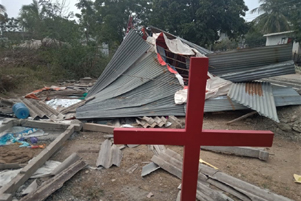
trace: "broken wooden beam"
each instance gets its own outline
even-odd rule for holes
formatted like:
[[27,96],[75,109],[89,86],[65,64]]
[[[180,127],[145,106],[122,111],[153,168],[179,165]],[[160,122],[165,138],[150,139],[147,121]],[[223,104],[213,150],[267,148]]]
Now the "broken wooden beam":
[[63,186],[64,183],[73,177],[73,176],[87,165],[84,161],[80,159],[58,174],[52,178],[46,181],[35,191],[22,198],[20,201],[32,201],[32,200],[36,201],[40,201],[44,200],[54,192]]
[[102,132],[105,133],[113,133],[113,131],[115,127],[101,124],[89,123],[85,123],[83,126],[83,130],[86,131]]
[[257,158],[264,161],[267,161],[269,157],[269,153],[263,148],[242,147],[230,147],[212,146],[201,146],[201,149],[220,153],[229,154],[233,154],[235,155],[248,157]]

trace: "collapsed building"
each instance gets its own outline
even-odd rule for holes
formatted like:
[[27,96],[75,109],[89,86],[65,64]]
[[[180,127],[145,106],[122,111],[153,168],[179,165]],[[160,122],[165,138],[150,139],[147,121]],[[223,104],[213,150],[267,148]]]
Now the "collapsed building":
[[170,115],[185,116],[187,89],[189,81],[189,73],[190,57],[209,57],[209,69],[206,90],[205,112],[251,109],[279,123],[276,107],[301,104],[301,96],[292,88],[273,85],[260,79],[295,73],[295,67],[292,57],[292,48],[291,44],[236,50],[226,52],[214,53],[204,48],[154,27],[150,27],[150,32],[145,40],[135,29],[130,31],[95,84],[86,97],[96,96],[93,100],[78,108],[75,115],[79,119],[92,119],[149,116],[166,116]]

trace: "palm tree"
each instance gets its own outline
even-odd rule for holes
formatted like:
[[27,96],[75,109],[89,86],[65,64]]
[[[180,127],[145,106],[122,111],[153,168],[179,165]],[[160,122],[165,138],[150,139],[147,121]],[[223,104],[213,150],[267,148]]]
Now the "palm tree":
[[39,4],[37,0],[33,0],[33,1],[31,4],[27,5],[23,5],[20,11],[19,17],[20,23],[26,30],[32,33],[33,33],[34,36],[39,37],[38,34],[42,27],[43,19],[43,9]]
[[262,32],[263,34],[270,33],[286,31],[290,30],[291,28],[290,24],[286,16],[287,12],[284,8],[285,4],[286,4],[290,3],[282,0],[259,0],[260,6],[250,11],[253,13],[258,12],[260,15],[253,20],[254,23],[256,28]]

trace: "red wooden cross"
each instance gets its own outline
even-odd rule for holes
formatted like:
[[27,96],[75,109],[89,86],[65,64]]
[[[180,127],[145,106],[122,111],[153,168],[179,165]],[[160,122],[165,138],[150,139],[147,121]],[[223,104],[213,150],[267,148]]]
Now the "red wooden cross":
[[273,138],[274,134],[270,131],[259,131],[237,130],[202,130],[205,97],[205,93],[208,65],[208,58],[191,58],[189,77],[189,82],[186,121],[186,129],[151,129],[129,128],[118,128],[114,129],[114,143],[119,144],[143,144],[184,145],[184,155],[182,183],[182,190],[181,201],[196,201],[196,195],[200,147],[201,146],[245,146],[268,147],[272,146]]

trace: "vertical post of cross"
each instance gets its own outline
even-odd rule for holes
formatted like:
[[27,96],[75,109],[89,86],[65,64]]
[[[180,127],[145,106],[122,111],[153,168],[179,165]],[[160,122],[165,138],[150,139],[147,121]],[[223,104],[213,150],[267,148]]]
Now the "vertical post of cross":
[[186,140],[184,150],[183,172],[182,177],[182,190],[181,201],[194,201],[196,196],[197,186],[198,172],[200,149],[200,141],[195,139],[199,139],[202,131],[203,121],[204,107],[206,87],[207,76],[208,66],[208,58],[191,58],[190,64],[189,75],[188,99],[187,101],[186,124]]

